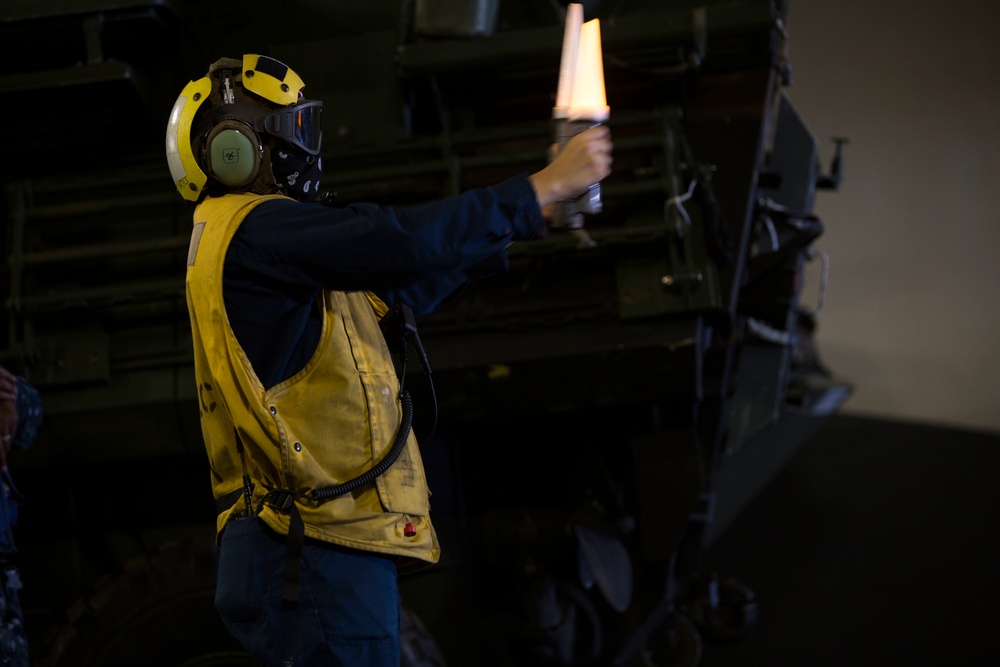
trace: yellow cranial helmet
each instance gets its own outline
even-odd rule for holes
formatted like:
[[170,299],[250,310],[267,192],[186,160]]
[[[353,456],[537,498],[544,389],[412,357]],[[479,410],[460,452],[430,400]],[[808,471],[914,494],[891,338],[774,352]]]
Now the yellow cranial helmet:
[[264,194],[278,191],[268,162],[269,150],[261,135],[270,135],[313,156],[319,155],[322,140],[321,121],[322,102],[302,99],[303,80],[294,71],[279,61],[266,56],[247,54],[240,60],[224,58],[213,63],[207,75],[186,85],[175,102],[169,118],[166,134],[166,155],[172,178],[181,196],[188,201],[197,201],[208,188],[245,190]]

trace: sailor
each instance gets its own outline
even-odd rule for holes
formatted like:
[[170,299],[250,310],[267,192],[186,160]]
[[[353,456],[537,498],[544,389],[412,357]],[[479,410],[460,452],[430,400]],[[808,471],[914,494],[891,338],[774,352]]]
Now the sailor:
[[[439,307],[471,281],[507,270],[507,248],[513,241],[537,239],[546,235],[545,206],[577,195],[610,174],[612,144],[606,126],[578,134],[544,169],[446,199],[404,209],[363,203],[337,207],[316,203],[322,172],[322,102],[303,97],[304,83],[297,73],[274,58],[251,54],[216,61],[205,76],[189,83],[178,97],[169,120],[166,139],[169,168],[180,196],[195,204],[186,282],[202,428],[217,503],[220,556],[216,606],[227,626],[254,658],[266,665],[400,665],[398,572],[438,561],[440,548],[429,514],[429,491],[416,439],[409,427],[412,414],[379,322],[400,304],[420,316]],[[377,468],[390,455],[391,466]]]

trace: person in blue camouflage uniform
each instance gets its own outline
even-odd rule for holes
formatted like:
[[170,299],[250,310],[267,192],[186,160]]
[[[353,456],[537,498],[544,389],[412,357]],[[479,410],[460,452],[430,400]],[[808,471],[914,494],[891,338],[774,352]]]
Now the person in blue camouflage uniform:
[[38,391],[24,378],[0,367],[0,482],[2,489],[0,496],[0,667],[29,667],[28,645],[18,593],[21,583],[16,561],[17,551],[13,536],[13,527],[16,522],[22,497],[13,483],[7,464],[8,455],[12,449],[27,449],[34,441],[43,415]]

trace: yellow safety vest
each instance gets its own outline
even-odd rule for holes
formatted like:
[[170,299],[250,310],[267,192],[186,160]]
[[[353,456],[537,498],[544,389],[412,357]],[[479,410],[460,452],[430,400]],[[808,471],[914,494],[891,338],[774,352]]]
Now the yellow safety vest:
[[[372,468],[391,446],[400,422],[399,382],[377,322],[386,308],[375,296],[364,292],[321,291],[323,320],[319,346],[305,367],[294,376],[273,387],[264,388],[230,327],[223,299],[223,266],[229,242],[248,213],[259,203],[281,197],[239,193],[205,199],[195,210],[186,281],[203,434],[211,468],[213,492],[217,500],[242,489],[244,473],[253,481],[253,504],[255,510],[269,489],[293,490],[307,537],[348,547],[433,562],[439,559],[439,543],[429,518],[429,492],[417,442],[412,432],[396,462],[374,482],[324,503],[308,500],[314,490],[340,484]],[[265,504],[259,516],[274,530],[284,535],[289,533],[290,514]],[[246,512],[244,499],[218,514],[219,533],[234,514]]]

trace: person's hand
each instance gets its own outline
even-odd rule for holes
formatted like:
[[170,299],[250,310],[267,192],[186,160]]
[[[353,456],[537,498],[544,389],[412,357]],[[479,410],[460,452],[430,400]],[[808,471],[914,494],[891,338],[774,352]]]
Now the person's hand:
[[530,177],[535,190],[540,208],[544,208],[558,201],[573,198],[608,176],[611,170],[613,144],[607,126],[600,125],[588,129],[572,137],[549,165]]

